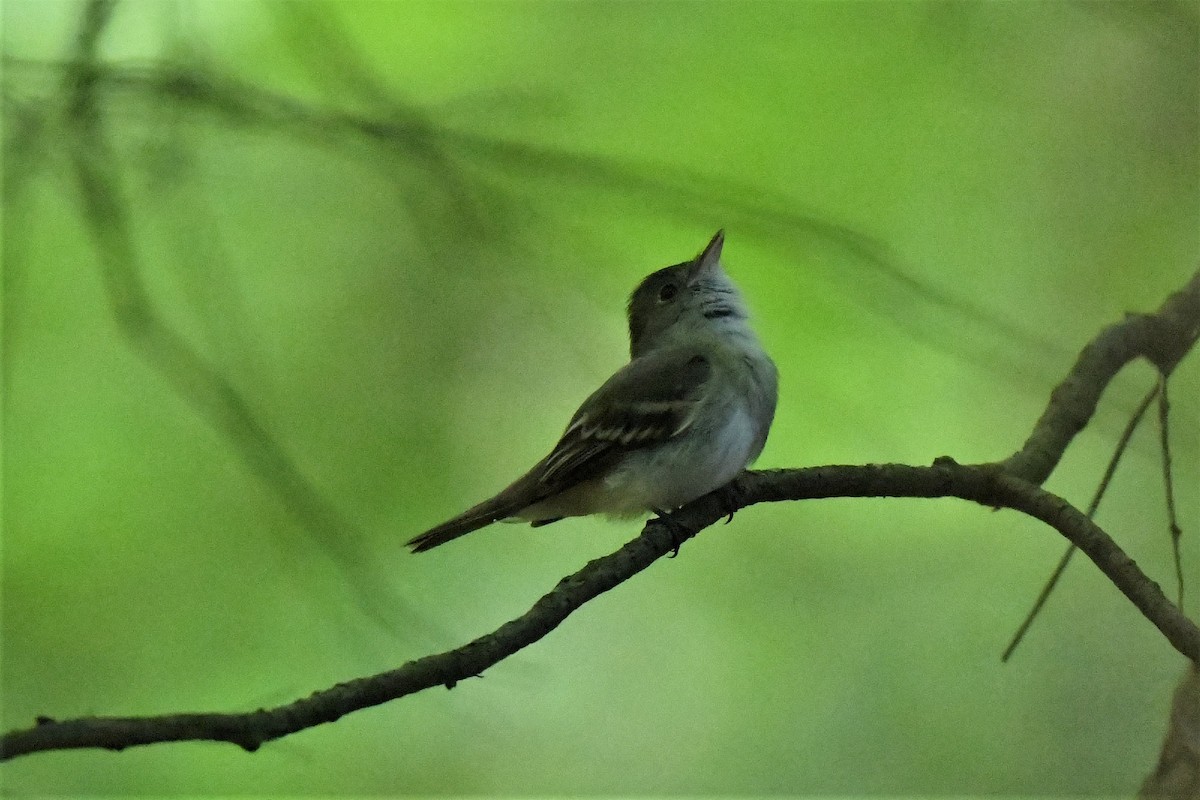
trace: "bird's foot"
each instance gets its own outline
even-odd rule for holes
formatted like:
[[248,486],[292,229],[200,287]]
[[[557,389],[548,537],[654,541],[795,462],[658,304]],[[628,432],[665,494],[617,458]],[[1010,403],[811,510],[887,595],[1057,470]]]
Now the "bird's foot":
[[691,537],[692,533],[673,519],[671,514],[664,509],[652,509],[657,516],[656,521],[664,525],[671,534],[673,544],[673,548],[668,557],[673,558],[677,556],[684,541]]
[[735,480],[715,492],[726,516],[725,520],[725,524],[729,524],[733,520],[735,512],[739,510],[743,507],[741,492]]

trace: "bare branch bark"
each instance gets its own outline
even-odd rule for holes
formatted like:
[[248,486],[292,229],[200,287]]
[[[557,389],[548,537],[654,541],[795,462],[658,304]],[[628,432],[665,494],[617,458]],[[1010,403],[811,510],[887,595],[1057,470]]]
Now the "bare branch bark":
[[1138,357],[1144,357],[1157,367],[1161,374],[1168,376],[1200,337],[1200,269],[1187,284],[1168,298],[1154,314],[1131,314],[1125,320],[1107,327],[1083,349],[1067,377],[1053,390],[1049,403],[1023,447],[1001,463],[1006,472],[1040,485],[1048,478],[1075,435],[1087,425],[1109,383],[1124,366]]
[[[252,751],[268,741],[438,685],[450,686],[476,675],[546,635],[583,604],[636,575],[675,547],[679,534],[652,520],[638,538],[563,580],[520,617],[459,648],[410,662],[395,670],[343,683],[283,706],[241,714],[186,714],[151,717],[95,717],[61,721],[43,719],[34,727],[7,733],[0,742],[0,757],[5,759],[41,751],[75,748],[115,749],[166,741],[207,740],[230,742]],[[942,458],[932,467],[897,465],[838,466],[744,473],[727,492],[712,493],[675,512],[672,522],[692,535],[720,520],[730,509],[763,502],[839,497],[958,497],[990,507],[1012,508],[1044,521],[1079,547],[1164,634],[1174,647],[1193,661],[1200,659],[1200,630],[1181,613],[1103,530],[1063,499],[994,468],[964,466]]]
[[1142,798],[1168,798],[1172,800],[1193,800],[1200,795],[1200,674],[1194,662],[1188,668],[1173,697],[1169,726],[1155,771],[1144,782],[1138,796]]

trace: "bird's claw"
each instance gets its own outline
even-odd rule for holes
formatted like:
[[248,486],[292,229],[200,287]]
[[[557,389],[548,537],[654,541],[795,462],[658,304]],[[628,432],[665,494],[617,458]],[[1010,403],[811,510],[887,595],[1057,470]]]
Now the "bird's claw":
[[735,512],[741,508],[740,497],[740,493],[733,482],[720,489],[719,498],[723,509],[726,513],[724,524],[729,524],[733,520]]
[[669,558],[675,558],[678,554],[682,545],[692,533],[672,519],[669,513],[660,509],[652,509],[657,516],[656,520],[664,525],[672,536],[673,548],[668,555]]

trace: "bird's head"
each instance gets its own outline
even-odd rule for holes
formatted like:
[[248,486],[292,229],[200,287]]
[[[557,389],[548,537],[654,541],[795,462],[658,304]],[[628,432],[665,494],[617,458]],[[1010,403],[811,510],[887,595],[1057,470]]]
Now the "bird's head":
[[666,343],[683,343],[689,334],[735,325],[743,325],[748,318],[748,311],[739,291],[721,267],[720,258],[724,240],[724,231],[718,231],[699,255],[692,260],[658,270],[643,280],[631,295],[628,305],[631,356],[635,358],[640,354]]

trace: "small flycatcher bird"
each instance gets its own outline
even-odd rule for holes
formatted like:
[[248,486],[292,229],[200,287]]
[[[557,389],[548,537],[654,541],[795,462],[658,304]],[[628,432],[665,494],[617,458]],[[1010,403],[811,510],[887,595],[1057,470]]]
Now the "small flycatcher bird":
[[410,540],[413,552],[422,552],[503,519],[526,520],[536,527],[568,517],[595,514],[629,517],[652,511],[664,517],[669,511],[727,484],[762,452],[773,419],[777,397],[777,370],[749,325],[746,303],[719,263],[725,235],[719,230],[696,259],[659,270],[643,280],[630,297],[628,308],[631,360],[582,403],[551,452],[524,475],[494,497]]

